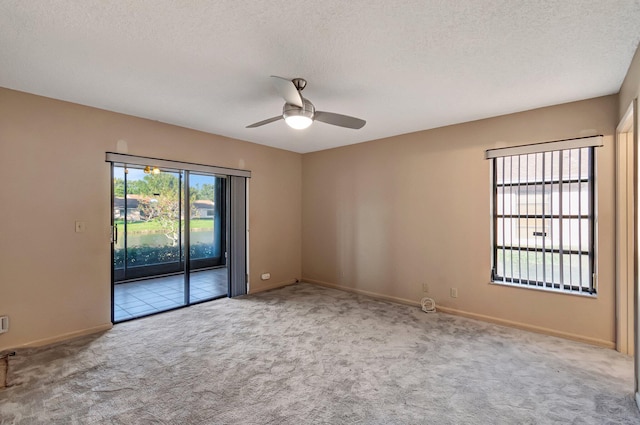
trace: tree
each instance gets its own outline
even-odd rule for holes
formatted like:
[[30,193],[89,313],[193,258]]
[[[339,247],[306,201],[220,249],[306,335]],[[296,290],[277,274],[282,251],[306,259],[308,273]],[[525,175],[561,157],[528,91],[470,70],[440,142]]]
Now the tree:
[[196,199],[201,200],[215,200],[215,184],[204,183],[199,189]]
[[148,174],[141,180],[132,181],[131,183],[135,183],[128,192],[142,195],[147,199],[141,199],[138,208],[141,213],[141,217],[146,221],[156,221],[160,226],[164,235],[171,241],[172,246],[176,246],[179,241],[180,212],[179,197],[179,189],[180,185],[179,178],[175,175],[170,173]]
[[[128,193],[142,195],[138,207],[142,219],[148,222],[153,221],[158,223],[163,233],[171,242],[172,246],[176,246],[179,242],[179,230],[181,223],[179,196],[180,183],[179,178],[174,174],[170,173],[148,174],[141,180],[133,180],[127,184]],[[191,214],[195,213],[195,208],[192,203],[201,196],[200,191],[197,189],[191,191],[190,196]]]
[[122,198],[124,197],[124,179],[118,178],[114,178],[113,188],[114,192],[114,196]]
[[149,196],[168,196],[177,198],[180,184],[179,179],[176,175],[169,173],[162,173],[158,174],[150,174],[145,176],[143,180],[138,180],[140,186],[136,188],[138,193]]
[[158,222],[164,234],[171,242],[172,246],[176,246],[179,241],[179,227],[181,223],[179,215],[180,209],[179,202],[177,197],[171,197],[162,195],[157,197],[146,200],[141,200],[138,207],[141,212],[141,216],[146,221],[154,221]]

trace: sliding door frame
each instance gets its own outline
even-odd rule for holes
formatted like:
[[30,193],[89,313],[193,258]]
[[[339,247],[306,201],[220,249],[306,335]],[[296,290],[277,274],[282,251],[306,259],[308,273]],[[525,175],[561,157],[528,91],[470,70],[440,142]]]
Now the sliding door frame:
[[[114,206],[114,168],[117,164],[137,166],[148,166],[174,170],[178,171],[182,175],[181,182],[182,191],[178,195],[183,197],[180,208],[184,206],[188,208],[190,200],[189,191],[189,181],[190,173],[209,175],[225,181],[224,188],[226,199],[220,217],[224,220],[225,236],[223,249],[228,273],[228,284],[227,297],[233,297],[243,295],[248,292],[248,180],[251,176],[251,171],[245,170],[168,160],[117,153],[106,152],[106,162],[110,162],[111,194],[111,211],[110,215],[111,227],[111,322],[115,322],[114,311],[115,282],[114,259]],[[183,260],[184,286],[184,305],[176,308],[183,308],[198,302],[190,303],[190,214],[184,214],[184,222],[183,243],[185,247]]]

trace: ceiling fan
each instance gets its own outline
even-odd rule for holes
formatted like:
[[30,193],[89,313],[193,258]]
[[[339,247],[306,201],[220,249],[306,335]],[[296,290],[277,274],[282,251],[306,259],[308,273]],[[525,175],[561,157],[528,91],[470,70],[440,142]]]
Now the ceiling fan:
[[315,110],[314,105],[307,99],[302,96],[301,92],[306,87],[307,81],[301,78],[295,78],[291,80],[276,76],[271,76],[273,84],[280,95],[284,98],[285,102],[281,115],[257,122],[246,127],[247,128],[254,128],[283,119],[291,127],[295,129],[304,129],[310,126],[314,120],[320,121],[329,124],[352,129],[360,129],[366,124],[365,120],[345,115],[329,112]]

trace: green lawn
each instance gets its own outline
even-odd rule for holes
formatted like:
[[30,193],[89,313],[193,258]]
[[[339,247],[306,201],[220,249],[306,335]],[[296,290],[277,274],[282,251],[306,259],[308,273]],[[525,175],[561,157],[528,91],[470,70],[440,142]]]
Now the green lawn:
[[[127,222],[127,232],[131,233],[142,232],[160,231],[163,229],[157,221],[152,220],[148,222],[144,221],[134,222]],[[213,219],[191,219],[190,224],[190,229],[213,229],[214,221]],[[121,218],[117,220],[114,220],[114,223],[119,226],[123,230],[124,222]]]

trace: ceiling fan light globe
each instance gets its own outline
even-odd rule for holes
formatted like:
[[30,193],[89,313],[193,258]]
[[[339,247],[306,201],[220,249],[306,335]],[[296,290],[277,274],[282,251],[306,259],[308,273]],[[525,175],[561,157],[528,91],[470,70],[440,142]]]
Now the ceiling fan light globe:
[[285,121],[288,126],[294,129],[302,130],[307,128],[311,125],[313,121],[310,117],[302,115],[290,115],[285,118]]
[[283,107],[283,117],[286,123],[292,128],[301,130],[307,128],[312,124],[315,111],[313,104],[305,98],[302,98],[303,102],[303,108],[287,103]]

